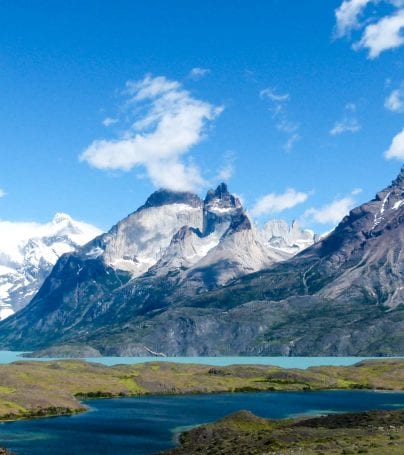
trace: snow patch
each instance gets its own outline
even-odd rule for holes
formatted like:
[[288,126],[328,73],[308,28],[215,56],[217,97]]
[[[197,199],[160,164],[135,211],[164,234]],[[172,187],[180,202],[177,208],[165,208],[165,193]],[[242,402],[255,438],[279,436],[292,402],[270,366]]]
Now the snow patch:
[[392,209],[393,210],[398,210],[399,208],[404,202],[403,200],[399,200],[401,201],[396,201],[393,206]]

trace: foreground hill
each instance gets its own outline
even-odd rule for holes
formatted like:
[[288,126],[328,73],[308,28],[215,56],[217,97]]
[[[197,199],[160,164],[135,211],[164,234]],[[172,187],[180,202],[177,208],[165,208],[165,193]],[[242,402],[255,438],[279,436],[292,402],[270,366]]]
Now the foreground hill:
[[[237,355],[401,355],[404,351],[404,293],[402,252],[404,245],[404,167],[398,177],[372,200],[352,210],[328,236],[290,259],[279,262],[279,251],[272,249],[270,256],[237,199],[223,186],[209,193],[203,204],[195,195],[156,193],[143,208],[75,254],[66,255],[61,258],[35,298],[23,311],[0,324],[0,347],[13,349],[50,348],[46,354],[80,354],[88,350],[106,355]],[[148,261],[140,259],[143,235],[151,236],[137,227],[140,219],[162,204],[166,213],[166,224],[152,231],[153,238],[168,245],[143,274],[132,275]],[[172,208],[165,203],[167,198],[184,206],[181,220],[170,215]],[[201,223],[198,229],[188,226],[196,220]],[[202,258],[197,254],[201,249],[205,252]],[[161,234],[168,231],[168,238]]]
[[164,452],[167,455],[190,455],[204,453],[214,455],[253,454],[273,454],[284,455],[296,453],[313,454],[346,454],[367,453],[377,455],[401,455],[404,451],[404,409],[395,411],[374,411],[358,413],[337,414],[304,419],[272,420],[260,418],[247,411],[241,411],[233,414],[215,423],[201,426],[184,433],[180,437],[180,447]]

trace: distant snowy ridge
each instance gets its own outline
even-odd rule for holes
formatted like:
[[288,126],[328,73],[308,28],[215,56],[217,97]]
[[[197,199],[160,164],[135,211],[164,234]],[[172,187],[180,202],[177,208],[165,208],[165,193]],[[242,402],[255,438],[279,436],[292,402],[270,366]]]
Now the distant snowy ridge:
[[70,252],[89,241],[101,233],[99,229],[89,224],[73,220],[69,215],[62,213],[57,213],[51,222],[43,224],[32,222],[18,222],[0,221],[0,320],[4,319],[26,305],[36,293],[60,256],[65,253]]
[[261,231],[262,238],[265,244],[273,248],[278,249],[286,253],[296,254],[308,247],[319,240],[319,236],[315,234],[312,230],[306,229],[302,229],[299,224],[295,219],[290,226],[283,220],[277,220],[273,219],[265,223]]

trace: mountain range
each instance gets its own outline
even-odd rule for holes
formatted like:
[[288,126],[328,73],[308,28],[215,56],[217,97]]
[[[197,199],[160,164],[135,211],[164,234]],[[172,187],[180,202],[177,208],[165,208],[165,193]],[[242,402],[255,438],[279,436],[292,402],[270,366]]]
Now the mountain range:
[[404,167],[395,181],[372,200],[352,210],[331,233],[314,243],[314,233],[274,221],[258,231],[236,197],[222,183],[215,191],[210,190],[203,202],[197,195],[161,190],[153,193],[143,206],[103,234],[73,252],[62,255],[32,301],[22,310],[0,323],[0,347],[4,349],[42,349],[44,353],[60,355],[330,355],[382,355],[401,354],[404,349],[404,297],[402,252],[403,248]]
[[97,235],[101,233],[99,229],[89,224],[73,220],[68,214],[58,212],[50,222],[43,224],[28,222],[13,223],[0,220],[0,319],[4,319],[25,306],[35,295],[59,258],[65,253],[73,251],[79,246],[86,243]]

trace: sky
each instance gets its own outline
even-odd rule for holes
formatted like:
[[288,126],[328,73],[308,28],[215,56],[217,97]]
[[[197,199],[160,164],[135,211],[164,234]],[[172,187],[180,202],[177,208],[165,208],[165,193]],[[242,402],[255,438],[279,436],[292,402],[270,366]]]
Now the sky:
[[225,180],[259,224],[273,218],[296,220],[320,233],[331,229],[351,208],[370,199],[396,177],[404,160],[404,0],[305,0],[256,0],[227,2],[175,0],[135,1],[0,1],[0,221],[49,221],[57,211],[106,229],[141,205],[156,188],[164,187],[177,191],[189,190],[204,196],[206,190]]

